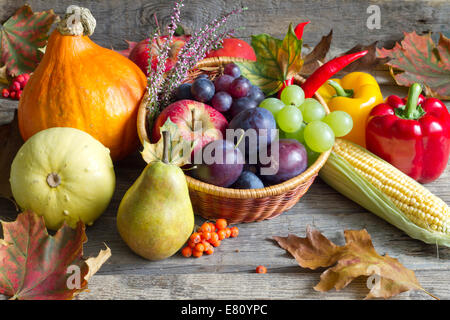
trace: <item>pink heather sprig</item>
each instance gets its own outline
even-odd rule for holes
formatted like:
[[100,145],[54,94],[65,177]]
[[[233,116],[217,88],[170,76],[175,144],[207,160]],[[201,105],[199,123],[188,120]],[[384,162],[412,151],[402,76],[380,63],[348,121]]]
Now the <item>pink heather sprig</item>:
[[207,52],[211,50],[216,49],[222,44],[224,38],[230,35],[230,32],[223,32],[214,40],[208,40],[209,45],[201,47],[197,41],[193,43],[185,53],[179,54],[177,63],[173,69],[170,72],[164,85],[162,96],[160,102],[163,107],[167,106],[172,100],[176,89],[187,77],[190,70],[195,67],[198,62],[205,58]]
[[230,35],[230,31],[218,32],[224,27],[230,16],[240,13],[246,8],[238,8],[224,15],[220,18],[217,18],[203,28],[194,33],[184,46],[179,52],[177,62],[173,69],[168,74],[164,83],[160,101],[162,108],[166,107],[172,101],[176,88],[185,80],[188,75],[188,71],[193,68],[200,60],[204,59],[206,55],[210,50],[218,48],[222,43],[224,38]]
[[149,53],[148,68],[148,74],[149,74],[147,86],[148,93],[147,108],[149,111],[148,118],[152,120],[159,111],[160,99],[160,89],[163,85],[164,81],[164,74],[166,62],[169,56],[170,46],[172,42],[177,26],[180,21],[180,13],[184,0],[178,0],[174,6],[171,21],[167,28],[167,33],[168,35],[162,47],[158,51],[157,49],[158,54],[156,57],[156,68],[153,68],[152,59],[153,61],[152,48],[155,42],[158,47],[159,45],[159,40],[160,32],[158,22],[157,27],[152,37],[149,41],[147,49]]
[[[170,49],[177,26],[180,21],[180,10],[183,5],[183,0],[176,0],[170,22],[167,28],[167,37],[156,58],[157,62],[156,68],[152,68],[152,56],[149,57],[149,61],[148,94],[149,98],[147,103],[148,113],[148,124],[151,126],[159,111],[166,107],[172,101],[175,90],[187,77],[190,69],[194,68],[197,63],[205,57],[208,51],[218,48],[222,43],[224,38],[230,35],[233,31],[220,32],[230,16],[241,12],[247,8],[236,9],[214,20],[203,28],[194,33],[179,52],[176,65],[166,74],[164,72]],[[150,53],[154,41],[158,41],[159,32],[155,32],[152,39],[150,40],[148,49]]]
[[203,53],[207,53],[211,48],[211,44],[217,40],[217,33],[225,24],[230,16],[234,14],[240,13],[247,8],[239,8],[241,9],[236,9],[224,15],[220,19],[218,18],[214,19],[210,24],[206,26],[202,29],[194,33],[191,38],[186,44],[180,52],[178,56],[183,56],[186,51],[196,52],[198,56]]
[[[165,69],[165,65],[170,51],[170,46],[173,40],[174,35],[178,24],[180,20],[180,9],[184,6],[183,1],[185,0],[179,0],[175,4],[171,18],[171,23],[167,27],[167,37],[164,42],[162,46],[157,50],[158,54],[156,57],[157,62],[156,69],[156,73],[161,80]],[[159,48],[160,44],[159,41],[160,29],[159,31],[159,24],[153,36],[154,39],[150,42],[148,47],[149,53],[149,62],[148,66],[149,70],[149,75],[153,69],[151,62],[153,57],[151,56],[153,43],[154,41]]]
[[226,38],[234,35],[235,34],[235,30],[233,29],[234,30],[226,31],[222,33],[217,36],[217,41],[212,45],[211,50],[216,50],[222,47],[223,41]]
[[171,23],[167,27],[167,37],[163,45],[157,58],[158,60],[157,68],[157,73],[163,75],[165,70],[165,66],[166,62],[169,57],[170,47],[173,41],[173,37],[177,28],[177,26],[180,21],[180,14],[181,8],[184,6],[183,1],[185,0],[179,0],[175,2],[175,3],[171,17]]
[[150,36],[147,48],[149,53],[148,64],[148,70],[147,87],[148,95],[147,106],[152,108],[158,105],[159,99],[158,89],[158,85],[162,82],[163,77],[163,73],[157,73],[157,71],[152,68],[152,47],[154,42],[157,41],[159,33],[156,29],[154,33],[151,38]]

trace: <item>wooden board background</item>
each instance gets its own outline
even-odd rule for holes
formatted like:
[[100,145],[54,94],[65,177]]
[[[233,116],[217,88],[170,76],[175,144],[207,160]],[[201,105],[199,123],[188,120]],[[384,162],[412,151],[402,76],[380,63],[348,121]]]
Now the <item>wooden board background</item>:
[[[338,245],[343,245],[343,230],[366,228],[372,237],[375,248],[381,254],[387,254],[396,258],[407,267],[414,270],[419,281],[425,289],[442,299],[450,299],[450,249],[428,245],[410,238],[402,232],[344,197],[317,179],[305,196],[289,211],[274,219],[255,223],[239,224],[240,234],[238,238],[225,240],[212,256],[186,259],[179,254],[160,262],[149,262],[133,254],[121,239],[116,228],[116,213],[121,199],[126,191],[140,174],[145,164],[137,153],[115,165],[117,180],[116,192],[108,209],[87,231],[88,241],[85,247],[85,256],[96,255],[106,244],[112,249],[112,256],[91,280],[88,292],[82,293],[77,299],[213,299],[219,297],[223,299],[362,299],[368,293],[365,279],[358,279],[347,288],[339,292],[320,293],[313,290],[313,286],[318,283],[322,269],[312,271],[300,268],[293,258],[271,240],[272,236],[294,234],[304,237],[307,224],[317,228]],[[450,166],[442,176],[426,187],[450,204]],[[15,221],[16,214],[15,207],[10,201],[0,198],[0,220]],[[395,299],[431,299],[427,295],[419,291],[402,293]],[[391,93],[406,94],[405,90],[383,86],[384,97]],[[256,265],[265,265],[269,271],[266,275],[255,274]],[[204,220],[197,216],[195,224],[200,225]]]
[[[410,238],[402,232],[340,195],[318,179],[308,192],[294,208],[273,220],[240,225],[240,238],[225,241],[214,255],[195,259],[186,259],[178,255],[160,262],[148,262],[133,254],[120,239],[115,226],[115,216],[121,198],[144,167],[144,162],[136,154],[116,164],[117,186],[115,195],[107,211],[87,232],[86,256],[93,255],[107,244],[112,250],[112,256],[90,283],[90,291],[80,295],[78,299],[178,299],[233,298],[252,299],[340,299],[363,298],[367,292],[363,278],[340,292],[319,293],[313,290],[323,269],[311,271],[300,268],[295,261],[271,240],[272,236],[293,233],[304,237],[306,225],[313,225],[338,244],[343,244],[343,230],[366,228],[372,236],[375,247],[381,254],[387,253],[397,258],[407,267],[413,269],[424,288],[443,299],[450,299],[450,249],[426,245]],[[240,20],[233,20],[234,26],[245,26],[236,34],[248,40],[251,34],[265,32],[282,37],[289,22],[312,20],[305,35],[305,42],[312,45],[334,28],[333,50],[344,51],[359,43],[369,43],[379,39],[381,45],[391,45],[402,37],[402,32],[415,30],[419,33],[431,31],[448,33],[449,1],[330,1],[269,1],[265,0],[239,1],[195,0],[187,2],[182,14],[186,27],[192,29],[213,17],[215,13],[224,12],[233,6],[243,5],[249,7]],[[141,40],[152,28],[152,16],[156,11],[164,24],[171,9],[172,1],[133,1],[81,0],[76,3],[91,8],[98,21],[98,26],[93,39],[104,46],[124,49],[124,39]],[[378,4],[381,8],[382,26],[381,30],[368,30],[365,26],[367,5]],[[450,168],[441,178],[427,187],[450,204]],[[72,1],[41,0],[28,0],[34,10],[54,9],[61,14]],[[0,20],[7,18],[25,1],[0,0]],[[0,219],[14,221],[16,214],[14,207],[9,201],[0,198]],[[423,292],[416,291],[400,294],[399,299],[430,299]],[[406,94],[405,89],[383,87],[384,96],[394,93]],[[254,268],[261,263],[268,268],[268,275],[254,274]],[[0,101],[0,112],[15,107],[14,103]],[[204,220],[197,216],[198,225]]]
[[[186,0],[182,13],[182,21],[187,31],[196,29],[218,15],[237,7],[249,7],[241,16],[232,19],[232,25],[237,31],[236,35],[249,41],[251,35],[265,32],[281,38],[285,33],[289,24],[310,20],[304,35],[305,44],[314,45],[333,28],[334,32],[333,50],[340,52],[349,49],[358,43],[367,44],[377,41],[383,46],[393,45],[394,41],[402,39],[402,31],[424,33],[431,31],[449,33],[450,0],[379,0],[373,1],[361,0],[245,0]],[[168,24],[173,4],[172,0],[91,0],[67,1],[53,0],[0,0],[0,21],[4,21],[22,4],[29,3],[33,10],[39,11],[51,8],[58,14],[64,13],[67,6],[73,3],[90,8],[97,20],[97,28],[92,38],[103,46],[119,49],[126,47],[124,40],[142,40],[152,32],[155,26],[153,16],[156,12],[161,25]],[[369,30],[366,26],[366,21],[369,16],[367,9],[369,5],[378,5],[381,10],[381,29]]]

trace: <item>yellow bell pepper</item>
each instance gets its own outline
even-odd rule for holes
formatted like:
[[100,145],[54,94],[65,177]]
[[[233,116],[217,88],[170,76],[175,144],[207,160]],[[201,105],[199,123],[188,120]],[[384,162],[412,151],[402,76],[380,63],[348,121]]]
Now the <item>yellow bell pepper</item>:
[[323,97],[331,111],[345,111],[353,118],[353,130],[343,138],[351,141],[365,147],[365,133],[367,118],[372,108],[384,101],[378,84],[373,76],[367,73],[359,72],[354,72],[348,74],[341,79],[333,79],[319,88],[318,93]]

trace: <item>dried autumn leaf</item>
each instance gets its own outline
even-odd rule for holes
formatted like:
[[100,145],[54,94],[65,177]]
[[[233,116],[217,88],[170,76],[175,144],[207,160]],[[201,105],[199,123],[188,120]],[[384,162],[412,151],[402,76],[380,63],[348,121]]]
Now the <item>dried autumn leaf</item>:
[[7,74],[6,65],[5,65],[1,67],[0,68],[0,83],[2,83],[8,85],[9,83],[9,82]]
[[[369,72],[381,64],[385,64],[390,58],[385,58],[377,57],[376,52],[376,46],[377,42],[367,45],[358,44],[346,52],[340,55],[341,56],[366,50],[369,52],[365,56],[353,62],[346,67],[341,72],[347,73],[356,71]],[[304,64],[300,74],[303,76],[308,76],[314,72],[319,67],[326,62],[326,56],[330,48],[332,37],[332,29],[327,36],[323,36],[319,43],[313,48],[313,50],[304,57]]]
[[148,142],[144,141],[144,148],[141,153],[144,160],[148,163],[159,160],[163,159],[163,155],[164,143],[162,133],[164,131],[168,131],[170,139],[169,150],[169,163],[176,165],[180,167],[190,162],[190,158],[192,150],[193,150],[194,144],[184,139],[183,138],[178,129],[178,126],[175,124],[168,118],[162,127],[160,128],[161,136],[160,140],[156,143],[152,144]]
[[386,64],[390,67],[391,73],[397,84],[403,86],[409,86],[414,83],[420,83],[425,87],[426,95],[442,99],[450,99],[450,40],[441,34],[437,47],[431,38],[431,34],[420,36],[413,31],[412,33],[404,33],[404,38],[400,43],[396,43],[393,49],[389,50],[384,48],[377,50],[378,56],[382,58],[388,57],[392,59]]
[[17,116],[11,123],[6,125],[0,126],[0,149],[2,150],[0,154],[0,196],[5,198],[12,199],[12,194],[9,180],[10,176],[10,169],[13,159],[23,143],[23,139],[21,137],[18,126]]
[[18,215],[17,220],[13,222],[2,222],[4,238],[0,243],[0,294],[6,295],[14,299],[28,300],[35,299],[71,299],[87,287],[88,276],[92,276],[92,272],[97,271],[110,255],[109,248],[100,252],[99,257],[86,261],[82,258],[83,250],[83,244],[87,241],[84,224],[80,221],[75,230],[64,224],[53,237],[48,234],[42,217],[28,211]]
[[292,24],[291,24],[287,33],[283,40],[276,39],[267,34],[263,34],[252,36],[251,44],[256,54],[257,62],[237,62],[241,70],[243,76],[250,80],[252,84],[260,87],[266,95],[271,95],[275,93],[281,88],[284,81],[291,78],[300,72],[303,64],[303,60],[301,55],[302,41],[296,37]]
[[417,280],[413,271],[406,268],[396,259],[388,256],[381,256],[375,251],[370,236],[366,230],[344,230],[346,245],[342,246],[337,246],[315,229],[307,227],[307,238],[302,238],[292,235],[285,237],[274,237],[278,244],[295,258],[301,267],[312,269],[323,267],[331,267],[322,273],[320,282],[313,289],[323,292],[332,289],[341,290],[359,276],[373,276],[376,282],[370,287],[370,291],[366,298],[389,298],[403,292],[411,290],[421,290],[429,294],[422,288]]
[[342,71],[348,73],[356,71],[364,71],[369,72],[379,65],[387,63],[391,59],[387,57],[377,57],[376,46],[378,41],[376,41],[371,44],[367,45],[362,45],[358,44],[343,54],[342,55],[346,55],[367,50],[368,52],[366,55],[353,62],[344,68]]
[[128,58],[132,50],[134,49],[138,42],[131,41],[125,40],[127,42],[128,46],[128,48],[123,50],[117,51],[119,53],[125,57]]
[[1,44],[1,62],[6,65],[8,74],[13,76],[33,71],[40,61],[43,54],[38,49],[46,46],[49,31],[51,26],[57,17],[52,10],[34,13],[29,5],[24,5],[10,18],[4,23],[0,32]]
[[332,29],[328,35],[322,37],[318,44],[313,48],[313,50],[304,57],[304,62],[303,66],[301,70],[301,75],[306,76],[311,74],[325,62],[325,58],[330,48],[331,43],[332,39],[333,30]]
[[87,281],[89,281],[95,273],[97,273],[103,264],[109,259],[111,255],[111,251],[110,248],[105,245],[107,249],[101,250],[97,257],[92,257],[88,258],[85,262],[88,266],[89,270],[85,277],[83,278]]

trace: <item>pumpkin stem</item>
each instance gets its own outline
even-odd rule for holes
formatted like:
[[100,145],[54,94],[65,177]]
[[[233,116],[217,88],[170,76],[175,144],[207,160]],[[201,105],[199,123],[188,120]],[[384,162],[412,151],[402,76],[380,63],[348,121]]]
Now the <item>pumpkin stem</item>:
[[62,35],[73,36],[79,36],[84,35],[88,36],[92,35],[95,29],[96,25],[96,21],[88,8],[80,7],[75,5],[71,5],[66,9],[66,13],[59,23],[57,29]]
[[60,185],[61,181],[61,180],[60,176],[56,173],[50,173],[49,175],[48,173],[47,180],[46,178],[47,183],[50,187],[55,188],[59,185]]

